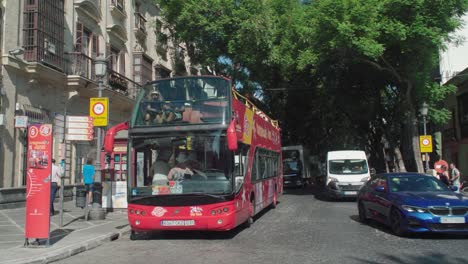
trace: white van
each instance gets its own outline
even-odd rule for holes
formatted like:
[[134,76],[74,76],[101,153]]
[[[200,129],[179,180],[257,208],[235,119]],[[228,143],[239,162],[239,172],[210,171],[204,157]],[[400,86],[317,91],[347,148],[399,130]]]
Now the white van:
[[330,151],[327,153],[326,176],[326,189],[330,197],[335,198],[356,197],[359,190],[370,178],[370,173],[367,158],[364,151],[352,150],[343,150],[339,151]]

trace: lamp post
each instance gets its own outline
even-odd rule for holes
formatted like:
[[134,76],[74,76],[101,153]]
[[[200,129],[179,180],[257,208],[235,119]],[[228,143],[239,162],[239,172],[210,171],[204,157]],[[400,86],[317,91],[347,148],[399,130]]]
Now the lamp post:
[[[107,61],[105,57],[100,56],[95,59],[95,74],[98,79],[99,79],[98,86],[98,98],[102,97],[103,84],[103,80],[106,75],[107,67]],[[101,139],[101,129],[98,125],[97,130],[97,134],[96,155],[96,166],[97,168],[96,173],[96,177],[97,181],[101,181],[100,165]]]
[[[421,107],[419,111],[420,111],[420,113],[423,118],[423,131],[424,135],[427,135],[426,125],[427,121],[428,110],[428,106],[426,102],[424,102]],[[425,154],[425,168],[426,172],[429,168],[428,157],[427,151]]]

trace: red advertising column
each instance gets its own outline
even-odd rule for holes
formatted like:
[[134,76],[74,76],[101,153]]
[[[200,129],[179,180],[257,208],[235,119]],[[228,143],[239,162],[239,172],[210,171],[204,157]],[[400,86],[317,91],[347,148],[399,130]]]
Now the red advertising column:
[[26,208],[25,231],[25,238],[49,238],[50,220],[50,180],[52,152],[52,124],[37,124],[29,127],[28,132],[27,170],[26,193]]

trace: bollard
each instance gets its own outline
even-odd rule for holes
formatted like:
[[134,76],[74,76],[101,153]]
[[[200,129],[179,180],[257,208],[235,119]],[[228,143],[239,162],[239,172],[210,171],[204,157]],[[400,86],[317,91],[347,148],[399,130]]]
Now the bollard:
[[82,208],[86,207],[86,196],[87,198],[85,187],[83,186],[76,186],[76,195],[75,199],[76,201],[76,207],[78,207]]
[[102,191],[103,187],[101,183],[99,182],[94,182],[92,189],[93,187],[92,198],[93,202],[89,212],[89,219],[92,220],[101,220],[105,219],[105,212],[106,214],[105,208],[102,208]]

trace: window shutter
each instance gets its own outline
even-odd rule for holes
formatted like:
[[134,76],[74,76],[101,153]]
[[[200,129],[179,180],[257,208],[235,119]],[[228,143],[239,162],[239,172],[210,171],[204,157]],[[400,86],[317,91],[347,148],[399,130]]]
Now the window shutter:
[[124,75],[125,77],[125,52],[121,51],[120,54],[120,74]]
[[75,51],[80,52],[82,51],[82,44],[83,28],[83,24],[79,22],[77,22],[76,27],[76,32],[75,47]]
[[99,42],[98,35],[94,34],[93,33],[92,40],[92,57],[95,58],[99,55]]

